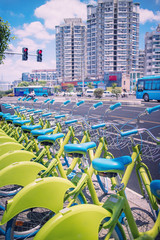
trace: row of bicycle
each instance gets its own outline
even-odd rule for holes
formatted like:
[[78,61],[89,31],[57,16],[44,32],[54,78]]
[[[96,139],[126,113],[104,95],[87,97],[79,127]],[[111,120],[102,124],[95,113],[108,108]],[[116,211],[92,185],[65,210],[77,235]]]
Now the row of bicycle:
[[[87,120],[82,118],[65,120],[65,114],[57,115],[53,117],[53,113],[41,113],[38,117],[45,126],[51,123],[50,127],[40,130],[40,127],[32,129],[35,125],[31,124],[29,119],[24,120],[17,119],[13,116],[8,117],[2,113],[1,116],[2,120],[0,138],[1,147],[0,168],[0,177],[1,197],[2,201],[11,195],[15,195],[12,199],[7,201],[5,207],[1,204],[0,208],[4,213],[1,222],[2,226],[1,233],[5,235],[5,239],[24,239],[36,235],[34,239],[126,239],[126,236],[122,226],[124,222],[128,225],[129,239],[154,239],[159,231],[160,218],[157,199],[160,198],[159,192],[160,188],[160,181],[156,180],[152,181],[148,167],[143,163],[142,144],[141,140],[137,145],[133,135],[140,135],[144,132],[158,144],[160,140],[154,137],[148,129],[132,129],[128,131],[123,131],[112,123],[101,123],[91,126]],[[149,201],[155,217],[155,225],[148,233],[139,233],[125,194],[125,189],[135,166],[137,176],[144,197]],[[104,192],[111,191],[106,188],[107,179],[111,178],[112,189],[115,189],[116,194],[110,196],[105,203],[101,203],[98,198],[92,179],[93,174],[96,174],[99,184]],[[108,143],[121,149],[122,146],[130,144],[133,152],[131,156],[121,156],[115,159],[112,153],[108,151]],[[160,109],[160,105],[153,108],[149,108],[137,116],[138,119],[145,114],[149,114]],[[83,191],[87,186],[94,205],[88,204]],[[122,105],[119,103],[109,107],[106,112],[111,112]],[[93,110],[103,105],[101,102],[92,106]],[[21,118],[28,118],[28,109],[25,109],[26,114],[21,115]],[[33,116],[37,113],[30,115],[30,119],[35,120]],[[82,102],[76,104],[76,107],[82,106]],[[6,133],[10,135],[12,134],[12,138],[5,135]],[[16,116],[20,116],[20,108]],[[40,142],[43,147],[39,147]]]

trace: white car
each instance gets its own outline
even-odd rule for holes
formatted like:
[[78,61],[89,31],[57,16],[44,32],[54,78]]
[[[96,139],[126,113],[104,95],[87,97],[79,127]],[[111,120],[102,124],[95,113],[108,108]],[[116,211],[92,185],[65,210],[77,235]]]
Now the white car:
[[104,91],[103,93],[103,97],[114,97],[116,95],[114,94],[109,91]]
[[65,92],[65,96],[76,96],[78,94],[75,92]]
[[87,89],[85,93],[85,96],[89,97],[93,97],[94,95],[94,93],[95,89]]

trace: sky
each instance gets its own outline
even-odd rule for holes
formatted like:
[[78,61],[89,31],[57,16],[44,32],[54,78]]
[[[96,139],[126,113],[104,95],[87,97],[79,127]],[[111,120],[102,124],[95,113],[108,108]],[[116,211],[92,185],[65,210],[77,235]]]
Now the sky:
[[[28,61],[22,61],[21,55],[6,55],[6,59],[4,60],[4,64],[0,64],[0,82],[10,82],[21,79],[22,72],[30,72],[35,69],[56,69],[55,46],[55,26],[63,23],[65,18],[80,17],[85,23],[87,18],[87,4],[97,4],[96,0],[21,0],[0,0],[0,17],[2,17],[5,22],[9,22],[12,35],[17,37],[9,43],[10,51],[18,53],[22,53],[22,48],[27,46],[29,53]],[[133,0],[133,2],[140,2],[140,49],[144,49],[144,37],[146,32],[154,31],[160,21],[160,0],[141,0],[137,1]],[[42,49],[43,53],[43,61],[37,63],[35,54],[37,49]]]

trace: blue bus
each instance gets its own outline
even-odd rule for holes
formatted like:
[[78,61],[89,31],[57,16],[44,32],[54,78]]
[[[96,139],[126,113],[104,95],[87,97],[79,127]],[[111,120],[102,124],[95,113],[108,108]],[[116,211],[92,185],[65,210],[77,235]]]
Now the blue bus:
[[29,94],[34,92],[35,96],[42,96],[47,97],[53,95],[52,90],[52,88],[50,87],[34,86],[29,86],[27,87],[15,87],[14,90],[14,96],[27,96]]
[[160,102],[160,76],[145,76],[145,77],[138,79],[137,84],[136,98],[139,99],[144,99],[145,102],[148,102],[150,100],[158,100],[156,101]]

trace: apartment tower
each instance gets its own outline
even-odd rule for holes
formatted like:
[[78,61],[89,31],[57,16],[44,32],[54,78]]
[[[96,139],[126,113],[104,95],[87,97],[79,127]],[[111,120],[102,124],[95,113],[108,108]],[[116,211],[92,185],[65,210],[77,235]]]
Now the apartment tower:
[[81,19],[79,18],[67,18],[69,19],[64,19],[64,24],[59,25],[61,26],[56,26],[56,62],[57,76],[59,81],[66,82],[81,80],[85,78],[86,74],[86,28],[85,24],[83,24]]
[[159,24],[156,29],[156,30],[151,32],[147,32],[145,36],[145,71],[145,75],[160,75],[160,24]]
[[87,8],[87,72],[88,76],[94,76],[98,78],[103,78],[105,72],[120,72],[128,74],[135,69],[137,69],[138,62],[139,44],[139,3],[135,3],[131,0],[98,0],[97,5],[88,5]]

